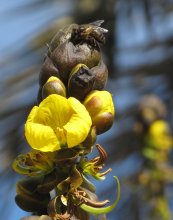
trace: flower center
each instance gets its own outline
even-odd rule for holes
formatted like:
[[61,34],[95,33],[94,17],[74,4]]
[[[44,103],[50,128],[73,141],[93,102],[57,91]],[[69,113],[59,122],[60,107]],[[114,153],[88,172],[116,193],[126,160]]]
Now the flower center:
[[61,148],[67,147],[67,142],[66,141],[67,137],[66,139],[66,133],[64,129],[59,127],[57,127],[55,131],[55,133],[57,137],[58,141],[59,139],[61,143]]

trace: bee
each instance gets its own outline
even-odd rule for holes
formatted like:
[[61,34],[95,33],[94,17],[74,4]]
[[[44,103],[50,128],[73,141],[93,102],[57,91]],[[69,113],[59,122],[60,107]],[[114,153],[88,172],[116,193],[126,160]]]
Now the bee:
[[104,34],[108,32],[108,30],[101,27],[100,27],[104,20],[97,20],[97,21],[87,24],[80,25],[72,30],[71,37],[71,41],[76,44],[81,44],[86,42],[90,45],[96,47],[98,46],[98,43],[103,44],[105,43],[105,36]]

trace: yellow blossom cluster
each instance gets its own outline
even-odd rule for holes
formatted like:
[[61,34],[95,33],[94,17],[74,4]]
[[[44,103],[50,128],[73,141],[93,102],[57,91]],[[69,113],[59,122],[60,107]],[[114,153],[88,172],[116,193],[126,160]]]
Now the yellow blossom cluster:
[[[18,182],[16,189],[17,194],[15,198],[16,204],[24,210],[38,214],[46,214],[54,220],[61,219],[89,219],[90,214],[96,215],[110,212],[118,203],[120,196],[120,185],[117,177],[114,177],[117,183],[118,191],[117,197],[112,205],[104,207],[109,201],[96,201],[95,187],[88,178],[89,175],[98,180],[104,180],[106,174],[110,172],[112,168],[102,171],[107,158],[107,153],[101,145],[95,144],[97,135],[101,134],[110,129],[113,123],[115,113],[112,95],[107,91],[103,90],[107,81],[108,73],[107,68],[102,59],[98,38],[95,38],[95,30],[99,31],[103,44],[105,40],[104,34],[108,31],[100,27],[104,20],[100,20],[87,25],[81,25],[73,24],[57,33],[50,43],[39,76],[39,88],[37,100],[39,104],[32,108],[29,114],[24,127],[24,131],[26,139],[32,149],[29,153],[18,155],[13,164],[13,168],[17,172],[28,177]],[[96,145],[99,155],[91,159],[86,156]],[[91,31],[89,38],[84,32],[88,30],[88,26]],[[51,192],[55,192],[53,197]]]

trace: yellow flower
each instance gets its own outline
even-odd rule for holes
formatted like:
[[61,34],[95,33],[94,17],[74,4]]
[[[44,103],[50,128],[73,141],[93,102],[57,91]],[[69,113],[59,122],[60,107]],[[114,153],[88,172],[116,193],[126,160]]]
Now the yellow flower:
[[76,99],[72,97],[66,99],[66,98],[56,94],[52,94],[42,101],[39,106],[34,106],[29,115],[25,125],[25,135],[28,142],[32,148],[45,152],[52,152],[60,149],[64,147],[68,147],[70,148],[75,146],[79,144],[84,141],[88,134],[90,130],[92,122],[90,117],[84,105],[83,105]]
[[109,92],[105,91],[99,91],[95,90],[92,92],[85,98],[84,103],[84,104],[90,115],[92,119],[92,122],[93,126],[96,126],[96,130],[97,134],[100,134],[108,130],[112,126],[114,119],[115,109],[114,111],[114,106],[112,98],[112,96]]
[[163,150],[170,149],[173,145],[173,138],[171,137],[170,128],[168,124],[163,120],[158,120],[151,124],[150,128],[149,129],[148,139],[149,143],[150,144],[154,147],[160,149],[165,149]]

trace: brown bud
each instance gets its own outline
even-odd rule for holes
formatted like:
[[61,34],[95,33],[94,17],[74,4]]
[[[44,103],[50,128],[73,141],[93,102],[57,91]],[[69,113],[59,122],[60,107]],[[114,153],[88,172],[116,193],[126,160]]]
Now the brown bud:
[[111,128],[112,124],[113,124],[114,118],[113,114],[110,112],[106,112],[98,115],[94,118],[93,119],[93,124],[95,124],[97,128],[97,134],[101,134],[107,131]]
[[60,79],[66,84],[68,80],[69,75],[71,71],[76,65],[80,63],[84,64],[90,68],[94,67],[95,66],[99,63],[101,56],[100,51],[96,49],[92,48],[91,50],[90,48],[87,44],[83,44],[75,45],[71,42],[69,41],[67,41],[62,44],[61,44],[52,52],[50,57],[55,65],[56,65],[59,71],[60,75]]
[[81,101],[82,101],[89,92],[92,91],[94,83],[94,76],[90,70],[86,65],[82,64],[78,64],[73,68],[69,78],[68,85],[68,95],[76,98]]
[[92,68],[91,69],[92,74],[94,77],[94,81],[93,90],[102,90],[104,88],[107,81],[108,75],[108,71],[107,67],[103,61],[102,59],[101,59],[98,65]]
[[102,90],[107,82],[108,72],[107,68],[103,61],[101,60],[98,65],[90,69],[85,65],[83,64],[79,64],[74,67],[71,72],[69,77],[68,86],[68,95],[76,98],[81,101],[93,90]]
[[167,113],[166,107],[162,100],[157,97],[158,96],[152,95],[145,95],[141,100],[139,104],[136,117],[137,121],[137,125],[134,130],[138,134],[146,133],[153,122],[162,119],[164,119]]
[[46,56],[45,60],[41,69],[39,76],[39,83],[41,87],[42,87],[51,76],[54,76],[59,77],[59,72],[57,68],[52,61],[48,56]]
[[43,99],[50,95],[51,94],[56,94],[60,95],[64,97],[66,97],[66,89],[64,85],[60,79],[56,77],[52,76],[53,77],[50,77],[46,83],[44,85],[42,89],[42,97]]

